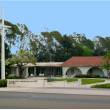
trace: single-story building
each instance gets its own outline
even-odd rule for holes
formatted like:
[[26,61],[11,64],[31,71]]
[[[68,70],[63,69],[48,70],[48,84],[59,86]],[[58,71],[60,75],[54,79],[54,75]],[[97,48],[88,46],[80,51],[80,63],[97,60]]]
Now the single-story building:
[[[75,56],[73,57],[68,60],[64,62],[39,62],[35,64],[33,64],[29,63],[24,66],[24,71],[25,77],[34,76],[59,76],[68,77],[72,77],[80,75],[99,75],[101,77],[107,77],[107,71],[102,68],[103,58],[102,56]],[[17,66],[13,66],[11,69],[12,72],[11,73],[15,74],[16,72],[16,76],[19,76],[18,68]]]

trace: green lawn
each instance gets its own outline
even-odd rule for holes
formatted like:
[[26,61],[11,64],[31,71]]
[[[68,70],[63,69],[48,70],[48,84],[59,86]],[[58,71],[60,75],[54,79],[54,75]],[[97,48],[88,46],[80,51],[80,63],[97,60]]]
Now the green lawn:
[[48,83],[49,82],[58,81],[64,81],[71,82],[78,81],[78,78],[47,78]]
[[108,83],[106,84],[95,85],[91,87],[93,88],[106,88],[110,89],[110,83]]
[[104,82],[105,80],[104,79],[94,78],[93,79],[87,78],[83,78],[81,81],[82,86],[83,85],[87,84],[91,84],[100,82]]
[[47,82],[60,81],[64,81],[66,79],[64,78],[47,78]]
[[68,82],[71,82],[78,81],[78,78],[66,78],[67,83]]

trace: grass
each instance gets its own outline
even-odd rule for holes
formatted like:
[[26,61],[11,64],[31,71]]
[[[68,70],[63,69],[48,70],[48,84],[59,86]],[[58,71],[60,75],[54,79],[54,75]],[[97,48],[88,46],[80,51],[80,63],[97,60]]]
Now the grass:
[[47,78],[48,83],[49,82],[58,81],[64,81],[71,82],[78,81],[78,78]]
[[66,78],[67,83],[68,82],[71,82],[78,81],[78,78]]
[[81,80],[81,84],[83,85],[87,84],[91,84],[100,82],[104,82],[106,80],[102,79],[96,78],[89,79],[91,78],[87,79],[89,78],[85,78]]
[[47,82],[60,81],[64,81],[66,79],[64,78],[47,78]]
[[106,88],[110,89],[110,83],[108,83],[106,84],[94,85],[93,84],[92,88]]

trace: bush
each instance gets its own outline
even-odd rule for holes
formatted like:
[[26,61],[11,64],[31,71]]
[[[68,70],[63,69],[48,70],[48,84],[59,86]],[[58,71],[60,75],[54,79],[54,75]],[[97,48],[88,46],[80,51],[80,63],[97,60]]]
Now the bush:
[[7,80],[0,80],[0,87],[7,87]]
[[52,82],[56,80],[53,78],[47,78],[47,82]]
[[[103,78],[101,77],[99,76],[101,75],[90,75],[86,74],[88,75],[78,75],[74,77],[79,78]],[[106,77],[102,77],[104,78]]]
[[64,81],[66,79],[64,78],[47,78],[47,82],[58,81]]
[[10,79],[22,79],[20,77],[16,76],[8,76],[5,78]]

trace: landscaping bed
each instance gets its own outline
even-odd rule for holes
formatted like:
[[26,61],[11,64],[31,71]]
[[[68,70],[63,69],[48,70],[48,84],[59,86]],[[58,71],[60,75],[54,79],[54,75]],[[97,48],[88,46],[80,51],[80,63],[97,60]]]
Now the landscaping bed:
[[94,85],[93,84],[92,88],[105,88],[110,89],[110,83],[108,83],[106,84]]
[[101,82],[105,82],[105,79],[93,78],[92,79],[88,78],[83,78],[82,80],[81,78],[81,83],[82,85],[89,84],[97,83]]
[[47,78],[47,82],[60,81],[64,81],[71,82],[78,81],[78,79],[76,78]]
[[67,83],[68,82],[72,82],[77,81],[79,80],[76,78],[66,78]]

